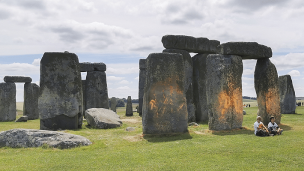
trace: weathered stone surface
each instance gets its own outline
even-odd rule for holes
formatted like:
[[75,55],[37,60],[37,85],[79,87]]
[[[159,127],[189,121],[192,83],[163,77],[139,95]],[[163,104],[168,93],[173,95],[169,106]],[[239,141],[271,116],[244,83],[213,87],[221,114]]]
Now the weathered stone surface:
[[87,73],[86,80],[86,95],[85,99],[86,105],[86,109],[95,108],[104,108],[109,109],[108,96],[107,83],[106,78],[106,74],[105,72],[97,71],[91,71]]
[[206,68],[207,70],[206,62],[207,56],[210,54],[198,54],[193,57],[192,56],[193,66],[193,96],[195,108],[196,121],[199,122],[204,122],[208,121],[208,112],[207,101],[207,97],[206,92],[207,94],[206,83],[207,78],[206,73],[207,75]]
[[147,61],[147,74],[145,90],[144,90],[142,123],[143,125],[143,134],[162,134],[183,133],[188,131],[187,129],[188,117],[186,95],[184,91],[185,83],[185,74],[183,61],[183,57],[181,54],[165,53],[153,53],[148,56]]
[[20,76],[5,76],[4,79],[4,81],[8,83],[12,83],[13,81],[13,83],[17,82],[22,83],[30,83],[32,82],[32,78],[28,77]]
[[80,63],[80,71],[83,72],[98,71],[106,71],[106,66],[105,64],[101,62],[102,63],[95,63],[83,62],[85,63]]
[[21,116],[20,118],[15,121],[16,122],[27,122],[28,120],[28,116]]
[[139,104],[138,106],[139,116],[142,116],[142,109],[143,101],[144,91],[146,75],[146,59],[140,59],[139,62],[139,70],[140,68],[139,75],[139,90],[138,94]]
[[214,51],[216,48],[220,43],[221,42],[213,40],[210,44],[210,42],[208,38],[202,38],[204,37],[197,38],[191,37],[193,36],[177,35],[166,35],[162,37],[162,41],[163,45],[166,49],[174,49],[185,50],[189,52],[200,53],[215,53],[215,51]]
[[0,120],[1,122],[6,121],[12,121],[16,120],[16,87],[15,83],[0,83]]
[[112,110],[101,108],[90,108],[92,109],[87,109],[85,112],[86,119],[88,124],[92,127],[94,128],[105,129],[120,127],[122,125],[122,121],[120,119],[119,115],[118,115],[114,112]]
[[192,122],[187,125],[189,126],[198,126],[200,125],[195,122]]
[[40,63],[40,93],[38,101],[38,107],[40,119],[40,129],[49,129],[53,130],[60,129],[74,129],[81,128],[82,124],[83,117],[82,100],[82,86],[81,77],[78,58],[76,54],[72,53],[46,52],[43,56]]
[[139,59],[139,69],[146,69],[146,59]]
[[268,123],[269,121],[270,116],[275,116],[276,120],[275,122],[278,124],[280,123],[281,119],[280,101],[279,88],[278,76],[276,68],[274,64],[267,58],[265,59],[258,59],[256,64],[254,76],[254,83],[257,96],[257,100],[259,111],[258,115],[261,116],[263,124],[264,123]]
[[243,111],[243,115],[246,115],[246,111],[244,109]]
[[185,72],[185,88],[184,92],[186,93],[187,104],[188,118],[188,122],[195,122],[196,120],[195,112],[195,108],[193,100],[193,66],[192,59],[189,53],[190,52],[188,52],[184,50],[170,49],[166,49],[162,51],[166,53],[178,53],[183,55],[184,64]]
[[210,130],[226,130],[238,128],[242,127],[243,117],[242,85],[242,77],[243,67],[242,58],[238,56],[232,55],[224,55],[216,54],[214,55],[208,55],[206,60],[207,72],[207,82],[206,86],[207,90],[207,101],[208,109],[209,121],[208,125]]
[[24,116],[28,116],[28,120],[32,120],[37,119],[39,118],[38,105],[38,100],[40,88],[37,84],[33,83],[25,83],[24,86],[24,97],[23,114]]
[[5,132],[0,132],[0,147],[6,147],[4,146],[15,148],[19,148],[38,147],[43,145],[46,144],[51,147],[64,149],[77,147],[82,146],[86,146],[92,144],[87,138],[77,135],[59,132],[53,131],[40,130],[30,129],[11,129],[13,130],[3,131]]
[[133,116],[133,109],[132,105],[131,96],[128,96],[127,101],[126,112],[126,116]]
[[[79,126],[79,119],[80,119],[77,115],[73,117],[71,117],[67,116],[63,114],[61,115],[56,115],[55,117],[44,119],[40,119],[40,129],[43,130],[61,130],[72,129],[76,129],[81,126]],[[81,122],[82,122],[83,118],[81,118]]]
[[116,109],[117,101],[115,97],[112,97],[111,100],[111,110],[115,112],[116,112]]
[[271,48],[264,45],[259,44],[256,42],[228,42],[222,44],[217,47],[217,53],[227,55],[236,55],[240,56],[244,59],[253,59],[268,58],[272,57],[272,52]]
[[131,131],[135,131],[135,127],[128,127],[127,126],[126,131],[131,132]]
[[82,86],[83,100],[83,116],[85,113],[86,108],[87,110],[86,105],[86,100],[85,102],[86,98],[86,80],[82,80]]
[[279,76],[279,85],[280,97],[280,101],[281,113],[284,114],[293,114],[295,113],[296,105],[296,100],[295,93],[291,77],[290,75]]
[[209,53],[216,53],[217,51],[217,46],[221,45],[220,44],[220,41],[216,40],[209,40],[209,46],[210,50],[209,48]]

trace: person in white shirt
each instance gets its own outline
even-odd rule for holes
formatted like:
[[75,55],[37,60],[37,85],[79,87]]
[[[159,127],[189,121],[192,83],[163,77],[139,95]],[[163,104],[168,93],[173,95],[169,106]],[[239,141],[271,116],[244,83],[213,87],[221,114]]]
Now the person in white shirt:
[[268,125],[268,129],[271,134],[276,135],[281,135],[283,131],[283,129],[279,128],[279,127],[275,122],[275,118],[276,117],[272,116],[270,117],[270,121]]
[[262,122],[260,121],[263,119],[259,116],[257,116],[257,120],[254,124],[254,128],[255,130],[254,134],[257,136],[268,136],[269,134],[268,130],[266,128]]

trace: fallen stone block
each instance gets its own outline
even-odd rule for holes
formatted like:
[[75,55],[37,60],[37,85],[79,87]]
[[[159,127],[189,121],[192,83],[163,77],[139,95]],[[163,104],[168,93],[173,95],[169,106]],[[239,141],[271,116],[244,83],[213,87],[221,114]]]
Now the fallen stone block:
[[0,147],[24,148],[33,147],[39,147],[45,145],[51,147],[64,149],[77,147],[82,146],[87,146],[91,144],[93,144],[87,138],[77,135],[65,133],[54,131],[39,130],[31,129],[11,129],[13,130],[3,131],[5,132],[0,132]]
[[85,115],[88,125],[89,125],[94,128],[105,129],[120,127],[122,125],[122,121],[120,119],[119,115],[118,115],[114,112],[112,110],[101,108],[90,108],[92,109],[88,109],[85,111]]
[[15,121],[16,122],[27,122],[28,120],[28,116],[21,116],[20,118]]
[[135,131],[135,127],[128,127],[127,126],[126,131],[131,132],[131,131]]

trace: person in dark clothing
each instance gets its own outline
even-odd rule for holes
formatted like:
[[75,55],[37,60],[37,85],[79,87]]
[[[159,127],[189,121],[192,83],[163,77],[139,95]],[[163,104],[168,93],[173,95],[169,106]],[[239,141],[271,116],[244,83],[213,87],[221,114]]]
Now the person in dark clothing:
[[283,131],[283,129],[279,128],[279,127],[275,122],[275,118],[276,117],[272,116],[270,117],[270,121],[268,125],[268,130],[270,134],[277,135],[281,135]]

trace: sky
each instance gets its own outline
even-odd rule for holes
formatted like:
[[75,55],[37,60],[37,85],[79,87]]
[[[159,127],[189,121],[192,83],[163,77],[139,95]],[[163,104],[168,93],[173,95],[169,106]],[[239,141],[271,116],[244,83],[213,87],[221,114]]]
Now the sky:
[[[163,48],[161,41],[162,36],[169,34],[195,36],[218,40],[222,43],[233,41],[257,42],[272,48],[273,56],[270,60],[275,64],[279,75],[291,74],[297,97],[304,97],[304,25],[303,21],[304,11],[304,1],[300,0],[193,0],[130,0],[126,1],[118,0],[18,0],[0,0],[0,79],[7,75],[30,76],[35,83],[39,84],[40,72],[40,60],[44,52],[61,52],[68,51],[77,54],[80,62],[104,62],[107,66],[107,80],[109,97],[126,98],[130,95],[134,99],[138,98],[138,79],[139,71],[138,60],[146,57],[151,53],[162,52]],[[253,78],[256,60],[243,60],[244,68],[242,80],[243,90],[243,96],[256,97]],[[17,101],[23,101],[23,84],[17,83]],[[82,78],[85,79],[85,73],[82,73]]]

